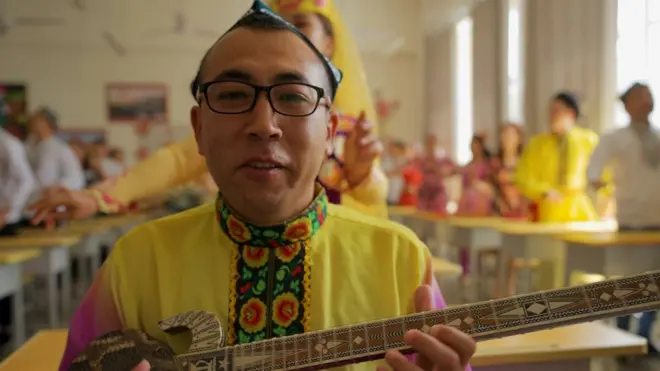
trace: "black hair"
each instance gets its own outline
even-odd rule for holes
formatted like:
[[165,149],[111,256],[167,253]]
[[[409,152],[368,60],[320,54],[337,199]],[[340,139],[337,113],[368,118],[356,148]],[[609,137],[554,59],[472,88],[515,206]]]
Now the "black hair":
[[626,104],[627,99],[632,92],[633,91],[638,88],[642,88],[649,89],[651,88],[646,84],[639,82],[635,82],[619,97],[623,104]]
[[576,119],[581,117],[581,113],[577,96],[569,92],[563,91],[558,93],[554,96],[553,100],[560,101],[574,112]]
[[51,109],[47,107],[40,107],[35,113],[35,115],[38,115],[43,117],[49,125],[51,129],[53,132],[57,132],[59,129],[58,121],[58,117],[56,113]]
[[[258,12],[255,12],[242,18],[228,30],[226,34],[238,28],[245,28],[261,30],[292,30],[291,25],[280,19],[270,15]],[[215,44],[205,52],[201,60],[196,74],[190,85],[190,93],[196,101],[202,82],[202,73],[209,55]],[[330,20],[323,15],[317,14],[323,26],[325,34],[333,38],[334,32]],[[332,78],[333,74],[331,71],[327,71],[328,75],[329,85],[331,88],[331,95],[333,98],[336,92],[333,88]],[[301,36],[311,47],[315,48],[307,38],[299,32],[295,32]]]
[[480,146],[482,150],[482,153],[485,159],[489,159],[493,156],[492,155],[489,149],[488,149],[485,141],[485,137],[482,135],[476,134],[472,136],[472,141],[476,141]]

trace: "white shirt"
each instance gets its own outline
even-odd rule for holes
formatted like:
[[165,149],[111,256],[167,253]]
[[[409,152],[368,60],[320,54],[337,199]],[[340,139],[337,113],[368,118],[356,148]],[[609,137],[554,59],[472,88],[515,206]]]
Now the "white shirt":
[[[638,135],[632,127],[628,126],[602,136],[602,137],[592,155],[587,171],[587,177],[590,182],[596,182],[600,180],[604,168],[608,165],[612,167],[616,201],[617,219],[620,225],[635,227],[645,227],[660,226],[660,166],[653,168],[647,164],[643,155],[643,149]],[[656,128],[649,128],[656,136],[660,135]]]
[[[405,186],[405,182],[403,176],[400,174],[388,176],[388,188],[387,201],[392,204],[398,204]],[[395,170],[401,166],[403,162],[407,161],[405,158],[401,159],[393,158],[390,156],[385,156],[382,161],[381,166],[384,172],[387,173]]]
[[85,187],[85,178],[81,163],[69,145],[58,137],[53,136],[40,142],[32,141],[27,143],[27,147],[29,159],[36,176],[40,188],[44,188],[56,185],[60,185],[73,190],[78,190]]
[[9,211],[5,221],[7,223],[17,223],[21,218],[22,212],[35,185],[35,179],[29,164],[24,146],[19,140],[0,128],[0,211]]

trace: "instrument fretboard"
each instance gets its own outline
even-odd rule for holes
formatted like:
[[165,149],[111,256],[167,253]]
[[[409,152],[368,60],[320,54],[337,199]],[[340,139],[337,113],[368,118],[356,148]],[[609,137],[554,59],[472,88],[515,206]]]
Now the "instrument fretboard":
[[457,328],[479,340],[485,340],[519,334],[566,325],[660,308],[660,271],[562,289],[540,292],[405,316],[298,335],[272,339],[224,348],[217,351],[178,356],[185,362],[196,365],[190,370],[207,369],[198,367],[207,366],[209,370],[265,371],[286,369],[293,370],[323,369],[382,358],[385,352],[395,349],[407,354],[412,352],[403,341],[403,336],[408,330],[416,329],[427,332],[432,326],[443,324]]

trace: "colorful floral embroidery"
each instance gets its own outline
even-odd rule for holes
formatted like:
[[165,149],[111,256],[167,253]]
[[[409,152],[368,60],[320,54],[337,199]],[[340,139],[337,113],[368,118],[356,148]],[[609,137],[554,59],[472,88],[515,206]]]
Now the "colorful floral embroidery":
[[257,298],[250,298],[241,308],[239,322],[242,329],[248,333],[256,333],[261,331],[264,329],[266,322],[266,315],[267,309],[265,304]]
[[267,263],[269,254],[269,250],[264,248],[254,247],[245,247],[242,253],[242,257],[246,265],[251,268],[259,268],[263,266]]
[[231,238],[239,243],[243,243],[249,241],[252,236],[248,228],[242,222],[237,219],[232,215],[229,215],[227,219],[227,230]]
[[295,295],[287,292],[276,297],[273,303],[273,308],[272,319],[275,324],[284,328],[289,327],[294,320],[299,316],[299,311],[300,303]]
[[221,227],[228,237],[237,244],[232,255],[232,280],[230,296],[228,338],[229,344],[253,342],[272,337],[286,336],[306,332],[309,320],[311,262],[309,256],[310,239],[320,228],[326,216],[327,208],[327,197],[320,185],[317,189],[318,195],[314,201],[301,215],[290,222],[270,227],[258,227],[240,220],[223,201],[219,196],[217,203],[217,216]]

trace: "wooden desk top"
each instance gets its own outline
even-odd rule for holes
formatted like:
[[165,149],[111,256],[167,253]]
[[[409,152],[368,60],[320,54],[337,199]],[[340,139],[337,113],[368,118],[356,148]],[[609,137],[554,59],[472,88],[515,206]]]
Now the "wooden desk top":
[[97,224],[91,223],[93,224],[81,225],[65,225],[65,226],[50,230],[46,230],[39,228],[26,228],[21,230],[21,236],[39,236],[37,237],[46,236],[71,236],[97,234],[102,234],[110,230],[111,226]]
[[410,206],[389,206],[388,209],[388,214],[391,216],[408,216],[415,213],[418,210],[414,207]]
[[502,222],[508,222],[504,219],[499,217],[462,217],[454,216],[448,219],[448,224],[454,227],[471,228],[497,228]]
[[559,240],[592,247],[607,247],[625,245],[660,245],[660,231],[656,232],[644,231],[626,231],[624,232],[603,232],[595,233],[579,232],[564,234],[555,237]]
[[[587,323],[578,325],[478,343],[478,349],[470,364],[474,366],[483,366],[554,361],[582,358],[645,354],[647,350],[646,339],[598,323]],[[66,344],[67,330],[42,330],[0,364],[0,371],[27,371],[56,370],[58,366]]]
[[432,222],[445,220],[447,219],[447,215],[436,213],[431,212],[427,211],[415,210],[414,212],[408,215],[414,218]]
[[458,264],[453,263],[441,258],[433,257],[432,260],[432,267],[434,274],[442,276],[444,275],[449,276],[456,276],[462,274],[462,267]]
[[21,250],[9,251],[0,251],[0,264],[13,264],[20,263],[31,260],[37,257],[41,254],[41,250],[37,249],[19,249]]
[[107,216],[90,219],[87,220],[73,221],[68,224],[68,227],[72,227],[81,228],[93,226],[104,226],[108,228],[118,227],[122,227],[132,223],[136,223],[144,221],[147,219],[147,214],[141,213],[129,213],[131,214],[113,215]]
[[505,220],[496,226],[497,230],[503,233],[518,235],[553,235],[570,233],[575,232],[604,232],[615,231],[617,227],[616,223],[609,221],[586,222],[566,223],[538,223],[527,221],[521,221]]
[[77,244],[81,238],[80,236],[72,235],[61,236],[55,235],[27,236],[22,236],[5,237],[0,237],[0,249],[34,248],[46,248],[66,246],[68,247]]
[[59,330],[45,330],[38,333],[30,339],[18,350],[13,353],[0,364],[0,371],[36,371],[57,370],[66,345],[67,334],[67,330],[61,329]]
[[543,362],[596,357],[610,357],[628,355],[641,355],[647,353],[647,344],[644,338],[596,322],[592,322],[505,338],[487,341],[478,344],[478,350],[471,362],[471,366],[483,366]]

